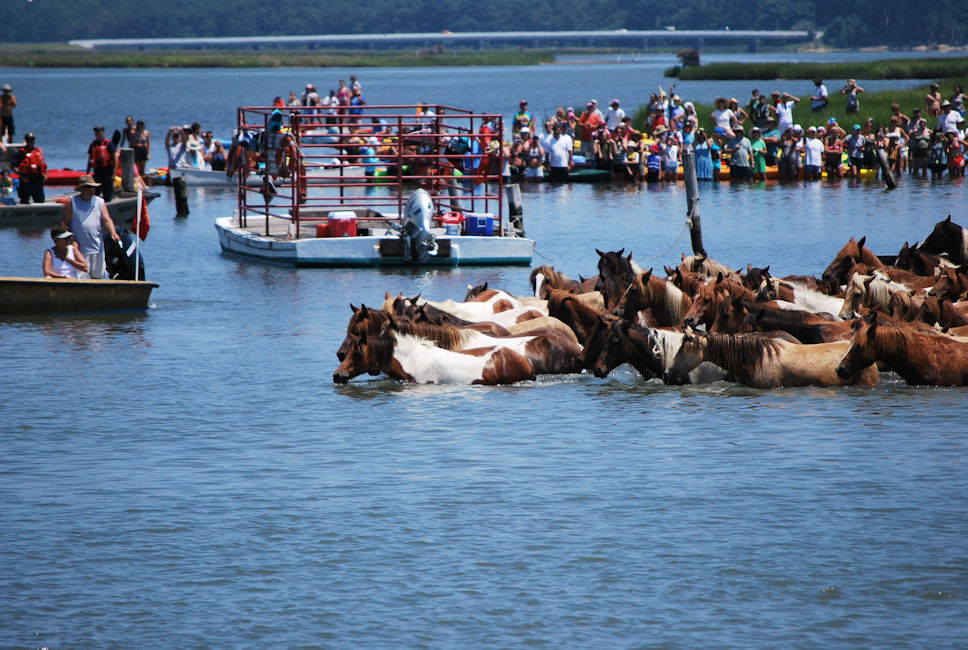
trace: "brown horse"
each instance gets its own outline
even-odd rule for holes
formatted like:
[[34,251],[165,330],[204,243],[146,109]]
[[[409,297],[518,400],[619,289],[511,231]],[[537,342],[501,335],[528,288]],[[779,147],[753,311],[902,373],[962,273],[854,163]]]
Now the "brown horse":
[[751,302],[755,300],[754,294],[740,283],[729,279],[720,274],[714,281],[700,287],[693,299],[692,305],[683,317],[684,324],[694,327],[701,325],[711,327],[715,319],[720,304],[728,296],[746,299]]
[[816,344],[848,340],[851,335],[851,321],[834,321],[802,310],[780,309],[764,303],[755,303],[744,300],[734,301],[734,308],[746,314],[739,332],[772,331],[785,331],[804,344]]
[[624,248],[616,252],[602,252],[596,249],[599,259],[598,265],[599,273],[595,289],[601,292],[605,303],[606,311],[612,311],[625,291],[641,270],[632,261],[632,254],[623,257]]
[[335,383],[345,383],[364,372],[374,375],[383,373],[393,379],[406,382],[450,384],[508,384],[534,379],[534,373],[530,363],[525,357],[511,349],[503,347],[480,348],[466,351],[452,351],[443,349],[425,339],[399,333],[390,324],[375,335],[351,335],[346,356],[332,376]]
[[961,226],[952,222],[950,213],[947,218],[937,223],[930,234],[924,240],[919,249],[926,252],[936,254],[946,253],[951,261],[957,264],[963,264],[968,263],[968,230]]
[[837,367],[837,376],[848,377],[858,370],[880,361],[897,373],[909,384],[960,386],[968,384],[968,345],[945,335],[888,323],[875,312],[864,318],[855,320],[853,335],[848,348]]
[[668,327],[680,325],[692,304],[692,300],[670,281],[654,276],[651,269],[640,273],[629,286],[616,305],[612,313],[632,321],[638,320],[641,312],[647,312],[648,316],[644,319],[646,324],[655,327]]
[[699,288],[707,282],[708,278],[704,275],[698,272],[684,271],[679,267],[672,268],[668,267],[664,267],[668,280],[670,281],[685,294],[691,297],[695,295]]
[[545,298],[545,292],[547,288],[559,289],[575,293],[583,293],[594,290],[597,278],[581,281],[577,281],[569,278],[564,274],[557,271],[551,266],[541,265],[532,270],[529,279],[534,297]]
[[563,290],[551,289],[549,293],[548,304],[549,315],[559,319],[571,328],[582,346],[586,345],[592,332],[597,325],[601,314],[583,303],[573,294]]
[[898,254],[893,265],[895,268],[910,271],[920,276],[934,276],[939,269],[955,266],[949,261],[942,258],[938,255],[932,254],[918,248],[917,242],[912,246],[905,242]]
[[928,295],[935,295],[939,297],[954,301],[962,300],[968,297],[968,264],[953,268],[948,267],[940,269],[933,285],[928,291]]
[[724,369],[739,383],[758,388],[853,385],[875,385],[878,380],[878,372],[873,362],[841,377],[836,370],[838,364],[849,344],[842,342],[808,345],[795,344],[785,340],[724,334],[701,334],[688,329],[684,334],[682,346],[664,376],[665,383],[682,384],[688,372],[706,360]]
[[714,260],[710,259],[706,256],[699,256],[697,255],[687,256],[683,254],[681,260],[679,267],[683,272],[697,272],[703,275],[707,278],[714,278],[720,275],[739,283],[743,281],[740,273]]
[[834,282],[839,285],[845,284],[849,278],[851,270],[855,265],[860,263],[874,269],[882,269],[886,266],[871,250],[865,247],[866,236],[857,241],[852,237],[838,253],[822,274],[821,278],[824,283]]

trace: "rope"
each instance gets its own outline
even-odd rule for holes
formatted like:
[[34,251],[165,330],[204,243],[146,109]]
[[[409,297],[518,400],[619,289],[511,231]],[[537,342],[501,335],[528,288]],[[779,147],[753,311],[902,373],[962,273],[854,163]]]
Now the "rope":
[[556,262],[557,261],[544,255],[538,251],[536,247],[533,250],[533,252],[549,262],[551,262],[553,267],[555,264]]
[[667,249],[661,253],[655,256],[648,258],[650,261],[655,260],[666,255],[676,245],[688,228],[688,222],[683,227],[683,228],[679,235]]

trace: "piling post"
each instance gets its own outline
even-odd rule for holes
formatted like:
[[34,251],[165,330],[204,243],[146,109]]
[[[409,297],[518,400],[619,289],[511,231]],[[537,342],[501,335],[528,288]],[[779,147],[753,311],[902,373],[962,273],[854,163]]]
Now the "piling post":
[[524,237],[525,233],[523,221],[523,206],[520,188],[519,184],[509,184],[504,187],[508,203],[508,220],[514,234]]
[[120,149],[119,163],[122,182],[122,190],[126,192],[135,192],[134,151],[132,148],[125,147]]
[[187,184],[184,178],[180,176],[173,179],[172,183],[175,195],[176,213],[176,217],[180,218],[189,216],[189,210],[187,194]]
[[687,145],[684,149],[683,156],[683,163],[687,201],[687,224],[690,230],[692,248],[695,255],[703,257],[707,256],[703,246],[700,214],[699,209],[698,183],[696,173],[694,152],[691,145]]

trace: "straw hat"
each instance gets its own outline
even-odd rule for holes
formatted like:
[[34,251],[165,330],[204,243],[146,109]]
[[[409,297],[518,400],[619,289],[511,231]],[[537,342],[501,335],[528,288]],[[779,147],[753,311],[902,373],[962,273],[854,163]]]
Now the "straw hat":
[[99,187],[102,185],[95,181],[92,175],[87,174],[80,177],[77,184],[76,189],[81,189],[85,187]]

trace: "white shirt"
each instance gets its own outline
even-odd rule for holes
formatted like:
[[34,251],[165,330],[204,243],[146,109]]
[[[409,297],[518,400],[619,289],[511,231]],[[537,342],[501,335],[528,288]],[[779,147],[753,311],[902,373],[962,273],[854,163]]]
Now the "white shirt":
[[571,137],[566,134],[562,134],[556,139],[552,139],[550,148],[548,154],[550,167],[568,167],[573,146],[573,141]]
[[606,127],[613,132],[618,125],[626,115],[625,111],[619,107],[615,108],[609,106],[605,119]]
[[950,110],[946,116],[943,112],[939,118],[939,124],[943,133],[957,132],[957,124],[962,118],[961,114],[954,110]]
[[778,129],[781,134],[788,128],[793,127],[793,119],[792,115],[794,102],[792,100],[787,102],[779,101],[775,107],[778,117]]
[[807,137],[804,147],[805,154],[804,161],[804,165],[821,166],[824,147],[822,141],[816,137],[812,138]]

